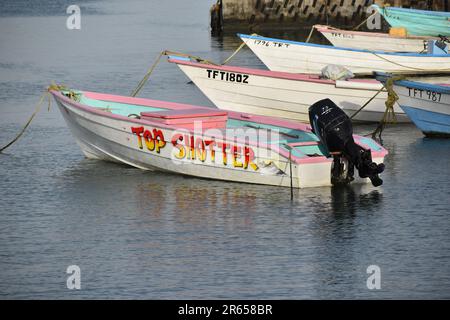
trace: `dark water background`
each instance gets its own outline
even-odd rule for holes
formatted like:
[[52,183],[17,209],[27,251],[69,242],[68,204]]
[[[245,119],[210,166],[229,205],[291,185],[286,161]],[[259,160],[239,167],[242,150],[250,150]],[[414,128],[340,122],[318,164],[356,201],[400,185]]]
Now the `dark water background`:
[[[115,164],[84,159],[55,107],[42,111],[22,139],[0,156],[0,298],[150,298],[154,299],[177,298],[408,298],[450,298],[450,140],[426,140],[413,125],[391,126],[383,133],[384,143],[390,152],[387,161],[383,187],[319,188],[296,190],[294,203],[289,202],[289,189],[212,181],[140,170]],[[212,39],[209,30],[209,7],[213,1],[77,1],[82,11],[81,30],[66,30],[66,8],[72,1],[8,1],[0,1],[0,145],[6,144],[20,129],[34,108],[43,89],[53,80],[74,88],[128,95],[162,49],[178,50],[222,62],[240,43],[234,35]],[[162,62],[141,95],[158,99],[213,106],[174,65]],[[81,290],[66,289],[66,267],[73,264],[81,267]],[[381,290],[368,290],[366,267],[377,264],[381,269]],[[233,64],[264,68],[246,48],[234,59]],[[374,126],[359,126],[355,131],[365,133]],[[305,32],[290,37],[304,40]],[[269,36],[287,36],[274,33]]]

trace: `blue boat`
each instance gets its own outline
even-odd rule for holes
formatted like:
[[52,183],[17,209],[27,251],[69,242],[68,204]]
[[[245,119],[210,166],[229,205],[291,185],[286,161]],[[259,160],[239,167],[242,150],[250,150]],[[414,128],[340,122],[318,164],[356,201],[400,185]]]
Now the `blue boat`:
[[[450,137],[450,84],[445,84],[439,85],[405,80],[393,81],[392,87],[398,98],[398,103],[414,124],[428,137]],[[387,80],[391,75],[380,73],[376,73],[376,78],[380,81],[386,84]]]
[[450,12],[431,11],[410,9],[395,7],[380,7],[377,5],[372,5],[385,19],[392,27],[402,27],[406,28],[409,35],[428,36],[450,36]]

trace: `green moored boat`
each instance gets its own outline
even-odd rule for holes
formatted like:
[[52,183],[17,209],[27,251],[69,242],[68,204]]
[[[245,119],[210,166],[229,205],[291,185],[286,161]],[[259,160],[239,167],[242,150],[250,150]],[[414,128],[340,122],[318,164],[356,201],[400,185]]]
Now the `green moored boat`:
[[450,12],[431,11],[411,9],[387,6],[383,7],[379,7],[378,5],[372,5],[386,20],[392,27],[403,27],[407,29],[408,34],[412,35],[427,36],[450,36]]

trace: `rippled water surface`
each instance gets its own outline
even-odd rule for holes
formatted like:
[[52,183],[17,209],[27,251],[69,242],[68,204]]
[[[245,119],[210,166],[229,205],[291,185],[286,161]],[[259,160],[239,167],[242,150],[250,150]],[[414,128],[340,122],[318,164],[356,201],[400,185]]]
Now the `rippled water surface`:
[[[22,139],[0,156],[0,298],[257,298],[450,298],[450,140],[426,140],[413,125],[389,126],[383,134],[384,144],[389,151],[383,187],[318,188],[295,190],[295,200],[291,203],[288,189],[213,181],[140,170],[125,166],[85,159],[70,134],[60,114],[53,108],[40,113]],[[218,39],[210,36],[208,14],[211,1],[77,1],[82,11],[81,30],[67,30],[65,8],[72,2],[62,0],[33,2],[7,0],[0,3],[0,146],[15,136],[32,112],[44,88],[53,80],[74,88],[128,95],[162,49],[178,50],[218,61],[225,60],[240,43],[232,34]],[[213,106],[173,64],[161,62],[141,95],[158,99]],[[81,267],[81,291],[66,288],[66,267],[74,264]],[[381,269],[381,290],[367,290],[368,265],[378,265]],[[258,59],[245,49],[234,59],[233,64],[264,68]],[[361,134],[373,130],[373,126],[359,126],[355,130]]]

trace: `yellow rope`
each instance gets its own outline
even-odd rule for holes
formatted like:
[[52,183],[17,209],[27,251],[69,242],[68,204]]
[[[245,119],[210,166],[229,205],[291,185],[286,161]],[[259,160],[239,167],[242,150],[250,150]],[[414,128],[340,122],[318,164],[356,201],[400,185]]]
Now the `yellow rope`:
[[159,62],[164,53],[164,51],[160,52],[157,58],[150,68],[144,76],[142,80],[138,83],[137,87],[132,91],[131,96],[134,97],[136,96],[145,84],[152,73],[156,66]]
[[[196,61],[201,63],[215,65],[217,66],[218,64],[206,59],[188,54],[172,51],[164,50],[158,54],[158,57],[146,73],[143,78],[138,84],[136,88],[132,91],[131,96],[133,97],[137,96],[137,95],[147,82],[155,68],[160,61],[161,57],[165,55],[167,56],[174,55],[188,58]],[[230,61],[246,44],[244,41],[239,46],[221,65],[224,65]],[[254,33],[250,36],[255,36],[258,34]]]
[[[369,19],[377,14],[377,12],[374,13],[368,17],[362,22],[359,25],[352,29],[352,31],[354,31],[358,29],[369,20]],[[311,39],[313,33],[316,29],[317,25],[313,25],[307,38],[305,42],[308,43]],[[339,30],[337,29],[332,27],[326,26],[330,28],[330,29]]]
[[376,96],[384,90],[384,87],[381,88],[376,92],[374,96],[373,96],[364,104],[363,104],[361,108],[360,108],[354,113],[350,116],[350,119],[352,119],[363,109],[374,99],[375,99]]
[[393,76],[387,79],[386,83],[384,85],[388,93],[387,99],[385,103],[386,107],[385,111],[381,120],[379,124],[375,130],[372,134],[372,137],[375,138],[377,134],[381,137],[381,134],[384,128],[386,123],[396,123],[397,120],[394,109],[394,105],[399,98],[396,92],[394,91],[393,86],[394,82],[397,81],[404,80],[406,76],[402,75],[396,75],[398,76]]
[[430,72],[449,72],[450,70],[450,69],[426,69],[414,67],[406,66],[388,59],[374,52],[370,52],[379,58],[384,60],[388,62],[399,66],[405,68],[413,70],[425,71]]
[[[47,97],[48,99],[48,111],[50,110],[51,102],[51,96],[50,91],[53,90],[61,91],[62,90],[66,90],[66,87],[52,83],[47,89],[41,96],[39,101],[34,111],[22,129],[16,137],[10,142],[6,145],[1,148],[0,149],[0,153],[2,152],[16,142],[24,133],[31,123],[34,118],[40,110],[45,98]],[[74,94],[73,91],[72,94]]]
[[224,61],[221,65],[224,65],[227,64],[245,45],[247,44],[243,41],[237,49],[225,60]]
[[372,17],[376,15],[379,12],[376,12],[372,14],[368,17],[362,22],[359,25],[352,29],[352,31],[356,31],[357,30],[364,24]]
[[[227,64],[246,44],[246,43],[244,40],[233,53],[225,60],[224,61],[221,65],[224,65]],[[251,36],[256,36],[259,34],[253,33],[252,32]]]
[[137,95],[147,82],[152,73],[159,62],[162,56],[166,55],[167,56],[171,55],[175,55],[192,59],[198,62],[215,65],[217,65],[217,64],[211,61],[195,56],[178,52],[165,50],[159,53],[157,58],[150,68],[148,70],[141,81],[138,84],[136,88],[132,91],[131,96],[133,97],[137,96]]
[[305,42],[308,43],[309,43],[310,40],[315,29],[316,29],[316,25],[313,25],[307,38]]

